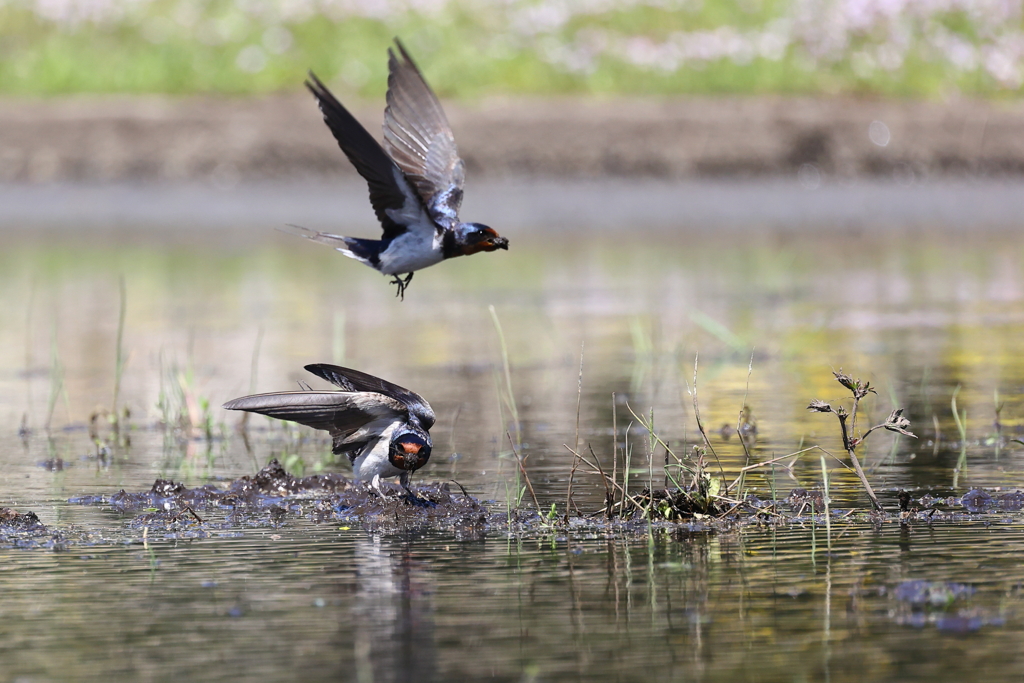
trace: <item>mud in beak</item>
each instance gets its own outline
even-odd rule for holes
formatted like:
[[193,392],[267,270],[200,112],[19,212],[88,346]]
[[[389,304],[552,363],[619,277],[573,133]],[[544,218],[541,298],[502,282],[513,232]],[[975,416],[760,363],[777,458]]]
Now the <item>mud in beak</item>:
[[508,241],[505,237],[496,236],[482,239],[471,244],[467,244],[462,247],[458,255],[466,256],[482,252],[491,252],[500,249],[508,250]]
[[416,469],[420,462],[420,454],[422,447],[420,444],[404,442],[399,444],[400,450],[396,458],[398,466],[402,469]]

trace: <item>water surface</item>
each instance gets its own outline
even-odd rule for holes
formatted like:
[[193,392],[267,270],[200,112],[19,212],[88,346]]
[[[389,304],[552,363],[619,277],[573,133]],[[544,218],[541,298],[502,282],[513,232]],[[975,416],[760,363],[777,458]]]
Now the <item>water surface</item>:
[[[690,223],[676,231],[629,223],[589,232],[531,221],[509,222],[510,252],[463,258],[417,274],[403,303],[381,276],[321,246],[276,233],[259,220],[177,230],[112,223],[103,228],[8,221],[9,237],[0,258],[0,495],[4,505],[36,512],[45,524],[93,535],[93,541],[61,552],[37,548],[0,550],[5,668],[12,680],[130,678],[429,680],[917,679],[1020,671],[1019,512],[993,512],[930,525],[870,524],[860,516],[824,525],[744,526],[721,532],[668,529],[573,533],[562,530],[516,539],[499,527],[470,534],[391,534],[294,518],[275,528],[223,530],[196,540],[141,539],[115,511],[66,504],[72,496],[148,488],[158,476],[194,485],[251,474],[275,456],[295,471],[344,471],[321,436],[262,418],[250,419],[246,439],[220,403],[245,393],[296,387],[307,362],[335,362],[375,373],[424,394],[438,413],[433,460],[414,479],[456,482],[500,511],[516,493],[508,435],[519,442],[541,505],[564,507],[571,445],[590,446],[606,466],[628,450],[634,487],[664,484],[664,450],[650,454],[638,417],[653,418],[657,434],[681,455],[699,442],[693,411],[694,367],[701,414],[728,481],[747,460],[735,436],[726,437],[746,404],[757,421],[756,461],[820,445],[792,466],[754,472],[747,482],[762,499],[821,486],[824,452],[835,508],[867,510],[867,499],[843,462],[836,418],[805,410],[813,398],[839,405],[849,396],[831,374],[840,368],[877,388],[861,405],[861,431],[902,406],[918,439],[876,431],[862,449],[871,480],[885,503],[894,507],[897,489],[955,498],[973,487],[1013,488],[1020,482],[1024,368],[1018,348],[1024,325],[1024,242],[1019,231],[966,229],[907,208],[915,219],[853,231],[824,216],[791,229],[762,223],[710,231]],[[941,606],[910,600],[916,580],[971,588]],[[580,470],[574,500],[585,513],[602,507],[600,479]],[[118,320],[124,291],[122,378],[117,381]],[[109,428],[109,413],[131,412],[120,436]],[[601,199],[575,188],[581,206]],[[953,418],[954,393],[966,440]],[[966,445],[967,467],[953,472]]]

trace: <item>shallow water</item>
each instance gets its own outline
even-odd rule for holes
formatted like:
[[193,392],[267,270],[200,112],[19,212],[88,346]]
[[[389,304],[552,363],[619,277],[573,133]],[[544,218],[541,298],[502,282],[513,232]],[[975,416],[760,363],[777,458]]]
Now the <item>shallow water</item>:
[[[35,680],[92,678],[267,680],[663,680],[686,679],[819,680],[1001,678],[1021,668],[1021,595],[1015,563],[988,558],[980,568],[977,548],[998,538],[1005,556],[1021,551],[1019,528],[1007,523],[913,530],[848,526],[827,557],[819,534],[815,554],[809,529],[749,529],[737,534],[658,537],[651,546],[610,539],[510,541],[500,538],[379,537],[356,529],[339,530],[292,522],[283,530],[250,530],[240,537],[136,546],[77,549],[73,552],[7,551],[0,580],[4,595],[3,654],[7,675]],[[947,610],[898,599],[907,581],[968,580],[977,591]]]
[[[994,512],[908,527],[836,519],[829,533],[823,525],[743,526],[728,531],[564,532],[510,539],[500,527],[468,534],[388,533],[292,517],[273,527],[220,530],[204,539],[139,538],[127,514],[66,503],[70,497],[147,489],[158,476],[195,485],[251,474],[275,456],[295,471],[346,471],[331,460],[326,438],[253,416],[243,439],[237,416],[216,406],[246,392],[294,388],[306,362],[337,362],[377,374],[422,393],[438,412],[433,459],[413,481],[456,481],[500,511],[514,494],[515,469],[505,432],[519,441],[541,505],[563,508],[571,459],[564,445],[590,446],[606,466],[629,447],[633,486],[664,485],[664,449],[650,459],[638,417],[653,414],[656,432],[681,456],[699,441],[691,403],[696,358],[700,412],[729,481],[747,461],[735,436],[724,438],[745,403],[757,421],[756,461],[820,445],[788,467],[753,472],[746,482],[761,499],[822,486],[820,453],[842,453],[835,416],[807,412],[811,399],[847,400],[831,372],[840,368],[878,388],[862,402],[859,432],[902,406],[918,439],[875,431],[862,449],[872,484],[891,508],[901,487],[921,496],[960,496],[972,487],[1013,488],[1020,482],[1024,447],[1011,441],[1024,426],[1024,363],[1017,349],[1024,327],[1024,241],[1019,232],[927,232],[927,222],[912,221],[888,230],[760,229],[649,234],[631,226],[594,234],[516,225],[510,252],[464,258],[417,274],[403,304],[382,277],[324,248],[264,229],[153,231],[128,239],[131,229],[11,229],[0,264],[0,477],[2,501],[80,539],[65,550],[0,549],[5,673],[11,679],[168,678],[413,680],[862,679],[915,679],[1020,671],[1020,513]],[[866,510],[868,501],[852,473],[826,454],[833,507]],[[973,593],[927,607],[905,597],[913,580],[971,586]],[[120,437],[107,424],[115,399],[118,319],[124,281],[123,368],[115,405],[132,413]],[[605,493],[597,476],[580,469],[573,499],[585,513],[600,509]],[[502,350],[490,306],[505,333],[513,402],[507,402]],[[162,425],[184,414],[196,425],[187,431]],[[962,440],[952,412],[954,391],[967,436]],[[954,471],[965,443],[967,468]]]

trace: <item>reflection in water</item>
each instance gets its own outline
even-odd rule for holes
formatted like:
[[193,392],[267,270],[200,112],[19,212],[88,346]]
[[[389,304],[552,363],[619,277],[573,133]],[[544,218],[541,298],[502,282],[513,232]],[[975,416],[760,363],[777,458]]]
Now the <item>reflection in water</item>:
[[[1018,558],[1024,546],[1013,520],[908,527],[833,522],[830,552],[823,526],[747,527],[719,534],[655,531],[570,540],[556,536],[512,540],[496,534],[467,540],[427,534],[397,537],[289,519],[279,528],[193,542],[150,541],[148,548],[110,544],[64,552],[6,550],[0,572],[5,617],[0,622],[0,654],[10,675],[44,679],[277,680],[339,681],[522,680],[883,680],[987,679],[1024,666],[1024,621]],[[93,528],[112,528],[117,518],[107,512],[86,522]],[[956,635],[966,629],[976,634],[967,642]]]
[[355,547],[356,573],[356,591],[351,616],[355,628],[354,649],[357,679],[360,683],[373,681],[378,683],[429,681],[437,680],[437,660],[431,589],[434,580],[424,562],[415,560],[409,543],[391,539],[385,544],[377,534],[357,541]]

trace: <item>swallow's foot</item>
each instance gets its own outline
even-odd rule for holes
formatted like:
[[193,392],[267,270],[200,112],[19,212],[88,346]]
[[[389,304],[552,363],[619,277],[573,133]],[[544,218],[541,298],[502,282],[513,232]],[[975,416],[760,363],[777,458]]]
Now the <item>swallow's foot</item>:
[[397,285],[397,289],[396,296],[400,298],[400,300],[404,301],[404,293],[413,277],[414,273],[410,272],[406,276],[405,278],[401,278],[397,275],[395,275],[393,280],[389,283]]

